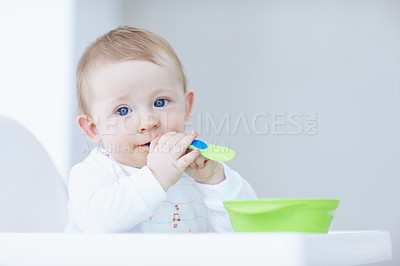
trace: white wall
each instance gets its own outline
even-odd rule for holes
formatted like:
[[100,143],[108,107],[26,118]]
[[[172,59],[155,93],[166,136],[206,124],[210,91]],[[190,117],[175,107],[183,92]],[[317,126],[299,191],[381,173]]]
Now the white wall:
[[[341,199],[332,230],[390,230],[393,239],[395,260],[381,265],[398,265],[400,250],[400,195],[399,191],[400,127],[399,123],[400,103],[400,1],[193,1],[126,1],[123,24],[131,24],[152,30],[164,37],[171,43],[185,66],[191,89],[196,91],[194,126],[200,131],[203,139],[227,144],[237,151],[237,157],[228,164],[249,180],[261,197],[331,197]],[[317,134],[288,134],[300,128],[291,124],[275,127],[282,135],[273,132],[274,114],[285,113],[275,120],[289,122],[289,115],[295,113],[302,114],[294,119],[306,129],[308,112],[317,114]],[[212,129],[207,135],[205,116],[210,113],[219,127],[223,124],[224,115],[230,114],[230,128],[219,133]],[[268,122],[270,129],[269,133],[261,134],[250,127],[256,117],[258,130]],[[241,117],[243,113],[250,128],[248,132]],[[240,122],[237,132],[234,125]]]
[[72,2],[65,0],[54,1],[46,0],[31,1],[27,0],[1,0],[0,6],[0,114],[13,118],[29,129],[46,148],[61,173],[65,176],[69,170],[69,138],[71,130],[67,122],[71,113],[71,101],[68,91],[71,85],[70,64],[70,50],[72,45],[71,24],[73,20],[72,9]]

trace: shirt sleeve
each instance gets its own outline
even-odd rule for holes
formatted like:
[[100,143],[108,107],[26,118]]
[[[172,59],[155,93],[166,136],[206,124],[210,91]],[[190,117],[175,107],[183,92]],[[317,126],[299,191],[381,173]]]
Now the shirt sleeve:
[[224,209],[223,201],[247,199],[256,199],[257,197],[254,191],[247,181],[240,176],[237,172],[228,167],[225,163],[221,162],[223,166],[226,179],[221,183],[214,185],[204,184],[196,182],[203,196],[203,200],[209,211],[209,221],[212,227],[209,231],[224,232],[232,232],[233,230],[230,221],[228,212]]
[[155,178],[147,166],[140,169],[130,176],[122,176],[113,182],[104,177],[104,173],[100,171],[94,166],[87,163],[82,163],[73,167],[71,171],[68,185],[69,195],[69,205],[70,219],[80,232],[100,233],[127,232],[136,225],[142,222],[151,215],[156,206],[166,199],[166,193],[159,182]]

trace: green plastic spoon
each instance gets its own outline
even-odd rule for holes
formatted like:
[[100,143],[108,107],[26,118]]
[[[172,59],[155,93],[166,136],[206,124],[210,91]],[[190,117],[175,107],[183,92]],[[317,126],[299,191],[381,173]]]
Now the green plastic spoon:
[[196,148],[200,150],[200,154],[206,158],[215,161],[228,161],[234,158],[235,154],[235,151],[226,147],[213,144],[201,141],[202,140],[194,140],[190,146],[187,148],[192,149],[196,149]]

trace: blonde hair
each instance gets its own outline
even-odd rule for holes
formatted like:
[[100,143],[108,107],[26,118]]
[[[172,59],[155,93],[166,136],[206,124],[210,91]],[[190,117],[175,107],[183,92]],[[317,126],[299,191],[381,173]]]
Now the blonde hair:
[[86,48],[78,63],[76,73],[76,89],[78,104],[78,112],[81,114],[89,114],[89,110],[86,97],[90,89],[88,79],[90,69],[97,63],[114,62],[121,62],[131,60],[141,60],[150,62],[162,66],[161,61],[166,59],[161,54],[166,54],[174,63],[185,92],[187,85],[187,81],[183,71],[182,65],[178,57],[172,48],[166,40],[154,33],[146,30],[130,26],[120,26],[102,36]]

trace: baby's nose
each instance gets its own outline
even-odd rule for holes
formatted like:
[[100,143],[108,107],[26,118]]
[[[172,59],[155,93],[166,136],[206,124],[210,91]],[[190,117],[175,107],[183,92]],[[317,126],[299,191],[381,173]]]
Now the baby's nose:
[[153,129],[155,129],[159,127],[159,120],[158,116],[151,114],[145,114],[140,116],[139,117],[139,122],[138,133],[142,134]]

